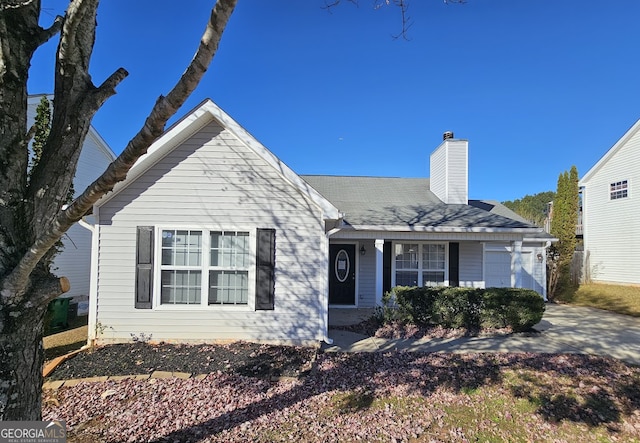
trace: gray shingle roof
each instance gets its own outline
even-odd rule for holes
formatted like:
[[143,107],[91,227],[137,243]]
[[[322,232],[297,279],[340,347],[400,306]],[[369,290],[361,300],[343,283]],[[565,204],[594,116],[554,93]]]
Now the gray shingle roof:
[[302,175],[301,177],[342,212],[346,223],[353,226],[380,226],[395,227],[488,228],[515,229],[536,227],[497,202],[473,200],[467,205],[448,205],[439,200],[429,189],[429,179],[417,178],[364,177],[350,176]]

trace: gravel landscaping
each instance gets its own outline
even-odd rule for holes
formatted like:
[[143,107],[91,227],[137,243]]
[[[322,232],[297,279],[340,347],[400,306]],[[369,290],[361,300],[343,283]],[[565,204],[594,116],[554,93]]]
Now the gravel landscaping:
[[370,441],[530,441],[586,442],[594,441],[640,441],[640,368],[608,358],[574,355],[502,354],[426,354],[399,352],[363,354],[319,353],[314,349],[237,343],[228,345],[174,346],[137,343],[109,346],[77,355],[53,372],[55,378],[144,373],[160,370],[207,374],[204,378],[126,380],[89,383],[43,391],[43,419],[66,420],[70,442],[183,442],[306,441],[315,442]]

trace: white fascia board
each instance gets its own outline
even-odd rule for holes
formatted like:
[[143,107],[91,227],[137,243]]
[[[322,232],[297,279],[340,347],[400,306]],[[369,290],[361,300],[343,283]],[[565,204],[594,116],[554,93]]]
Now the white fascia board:
[[102,197],[95,205],[98,207],[109,201],[116,195],[132,183],[188,138],[212,120],[211,114],[202,108],[205,106],[201,106],[177,122],[173,125],[148,148],[147,152],[139,157],[127,174],[126,179],[116,184],[111,192]]
[[545,243],[550,242],[554,243],[559,241],[559,239],[554,237],[537,238],[535,237],[527,237],[525,236],[522,241],[535,243],[536,242],[541,243]]
[[95,128],[91,124],[89,131],[87,135],[93,138],[100,150],[107,159],[112,162],[116,159],[116,155],[104,139]]
[[353,230],[362,231],[380,231],[387,232],[391,231],[400,232],[427,232],[450,233],[506,233],[533,234],[543,232],[543,228],[496,228],[474,227],[448,227],[426,226],[411,227],[405,226],[393,226],[361,225],[352,225]]
[[623,146],[640,130],[640,118],[599,160],[579,181],[579,186],[585,186],[586,184],[597,171]]

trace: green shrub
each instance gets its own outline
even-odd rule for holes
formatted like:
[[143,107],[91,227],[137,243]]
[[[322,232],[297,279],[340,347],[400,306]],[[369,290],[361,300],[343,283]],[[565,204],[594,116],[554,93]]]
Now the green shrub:
[[510,288],[490,288],[486,289],[443,287],[395,287],[383,297],[383,306],[376,311],[376,317],[382,323],[398,322],[404,324],[414,324],[420,326],[431,326],[438,325],[448,328],[465,328],[470,329],[511,327],[515,331],[523,331],[530,328],[541,320],[545,306],[544,301],[540,295],[533,290]]
[[481,325],[482,294],[479,289],[469,288],[444,287],[438,288],[438,293],[433,304],[433,318],[438,325],[448,328],[456,328],[479,329]]
[[545,303],[541,296],[533,290],[516,288],[489,288],[484,291],[483,319],[485,327],[510,327],[517,332],[529,329],[541,320],[545,309]]

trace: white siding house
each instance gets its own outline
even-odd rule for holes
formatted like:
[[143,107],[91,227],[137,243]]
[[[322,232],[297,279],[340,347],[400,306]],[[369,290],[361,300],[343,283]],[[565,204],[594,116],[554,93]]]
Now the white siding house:
[[102,342],[126,341],[140,334],[168,342],[243,340],[271,342],[317,343],[326,337],[328,308],[326,283],[328,244],[325,221],[339,218],[338,211],[214,104],[208,100],[166,132],[134,166],[125,181],[99,202],[94,211],[97,221],[94,243],[97,266],[90,308],[89,327],[90,338]]
[[[397,285],[443,285],[485,288],[490,281],[495,286],[528,287],[546,297],[543,268],[550,237],[497,202],[468,200],[467,141],[448,138],[433,153],[435,179],[327,176],[298,176],[212,102],[207,100],[168,130],[133,167],[126,179],[96,204],[89,323],[90,339],[99,342],[123,342],[140,335],[164,342],[198,342],[242,340],[266,342],[317,343],[328,338],[328,307],[353,308],[378,306],[384,292]],[[494,257],[500,264],[491,269]]]
[[[71,289],[62,297],[72,297],[79,301],[87,299],[90,291],[91,257],[91,231],[75,223],[62,238],[63,248],[60,254],[56,256],[53,265],[53,272],[59,276],[66,276],[71,284]],[[89,131],[84,143],[78,162],[74,182],[74,189],[77,196],[102,173],[115,158],[115,155],[104,140],[92,126]],[[28,98],[28,124],[32,125],[36,114],[36,109],[44,95],[33,95]],[[87,217],[87,222],[92,223],[92,217]]]
[[626,284],[640,284],[640,201],[637,192],[640,181],[640,119],[627,131],[583,177],[579,183],[582,194],[583,217],[582,221],[585,257],[585,265],[584,274],[586,278],[598,282]]

